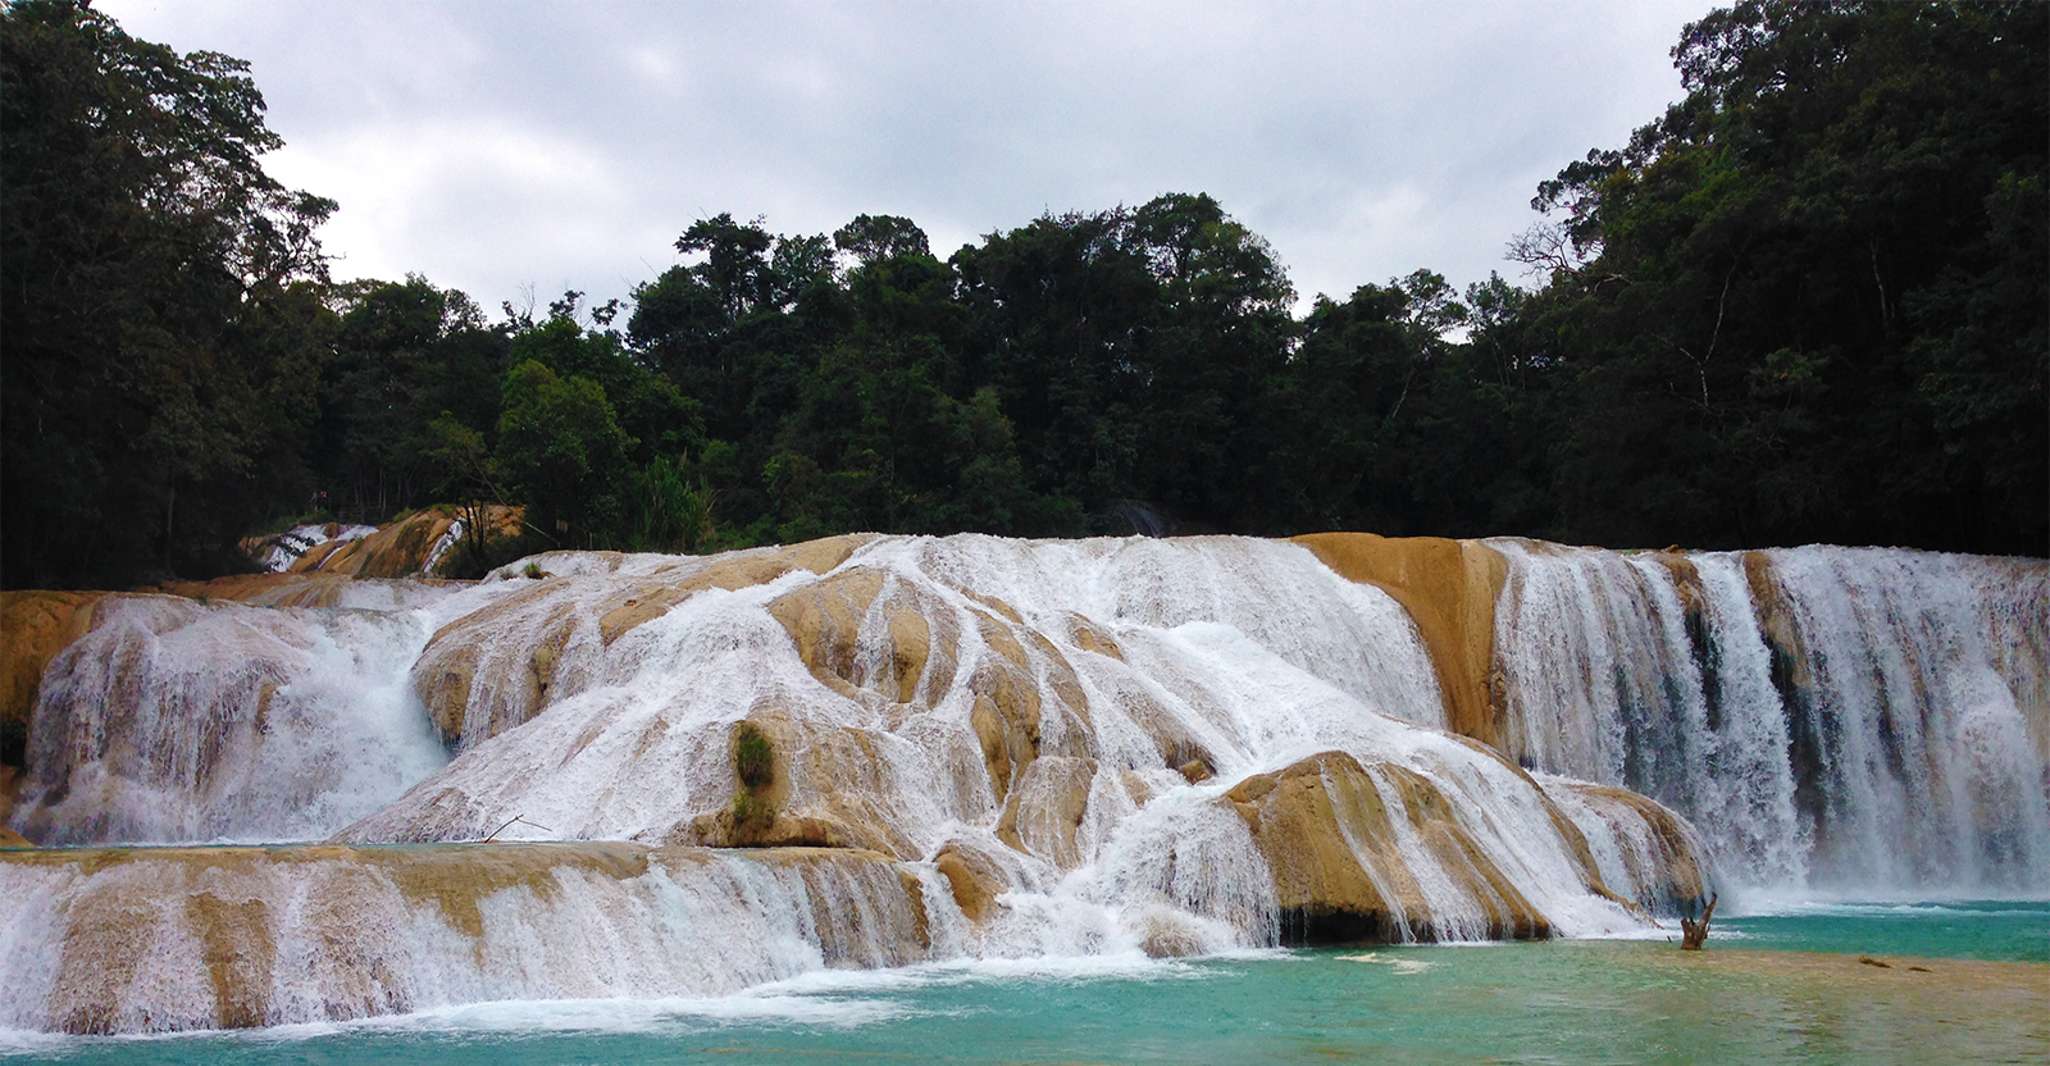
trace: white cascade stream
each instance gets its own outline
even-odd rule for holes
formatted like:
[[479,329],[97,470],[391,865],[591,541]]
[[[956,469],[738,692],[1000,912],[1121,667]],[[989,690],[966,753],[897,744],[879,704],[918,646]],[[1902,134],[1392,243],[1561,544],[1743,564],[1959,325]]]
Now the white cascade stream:
[[[535,560],[551,577],[529,582],[518,563],[471,587],[365,582],[336,608],[280,609],[121,596],[46,671],[14,824],[48,844],[346,840],[352,846],[275,852],[141,852],[109,861],[0,860],[0,1027],[126,1030],[327,1020],[488,1000],[711,996],[829,966],[1253,950],[1293,941],[1281,882],[1233,789],[1330,751],[1358,761],[1364,786],[1324,779],[1327,799],[1362,786],[1391,816],[1392,849],[1338,824],[1396,939],[1482,939],[1514,896],[1566,936],[1641,931],[1645,917],[1589,889],[1587,862],[1612,892],[1655,908],[1675,903],[1664,875],[1693,844],[1569,777],[1638,789],[1691,817],[1724,882],[2043,891],[2050,879],[2047,575],[2040,563],[1814,548],[1765,553],[1774,602],[1760,605],[1742,554],[1691,554],[1688,581],[1657,557],[1492,541],[1511,561],[1494,634],[1510,749],[1535,775],[1444,729],[1446,703],[1419,631],[1393,598],[1340,577],[1296,544],[1235,538],[1036,542],[963,536],[874,538],[831,567],[724,582],[716,569],[772,559],[770,551],[705,558],[552,553]],[[732,730],[743,719],[766,721],[778,736],[782,811],[853,835],[860,850],[710,850],[694,847],[733,803]],[[471,670],[446,748],[419,693],[457,660]],[[986,867],[995,904],[971,922],[940,866],[952,854]],[[988,718],[1001,702],[1032,745],[1007,781],[994,768]],[[607,612],[663,586],[693,589],[680,603],[608,638]],[[256,937],[228,956],[269,962],[217,981],[222,936]],[[136,960],[108,969],[100,929],[119,929]],[[1417,787],[1448,813],[1427,842]],[[464,850],[518,813],[504,849]],[[231,1004],[222,987],[262,989]]]

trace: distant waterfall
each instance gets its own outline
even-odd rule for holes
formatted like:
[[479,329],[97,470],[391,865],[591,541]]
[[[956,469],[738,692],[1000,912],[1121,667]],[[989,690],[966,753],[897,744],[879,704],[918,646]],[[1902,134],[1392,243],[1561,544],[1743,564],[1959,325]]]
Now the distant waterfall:
[[1748,553],[1633,554],[1496,540],[1512,565],[1496,614],[1496,643],[1508,747],[1528,766],[1638,789],[1685,812],[1714,844],[1725,876],[1760,886],[1869,891],[2050,892],[2050,568],[2039,562],[1888,550],[1817,547]]

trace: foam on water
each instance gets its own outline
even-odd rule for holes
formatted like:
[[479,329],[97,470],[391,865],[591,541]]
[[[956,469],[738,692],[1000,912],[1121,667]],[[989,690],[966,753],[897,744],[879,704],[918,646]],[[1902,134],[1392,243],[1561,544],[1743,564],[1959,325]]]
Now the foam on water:
[[[501,1001],[696,1000],[835,968],[951,962],[979,974],[1162,968],[1146,956],[1266,950],[1284,941],[1275,874],[1229,793],[1240,782],[1330,751],[1351,756],[1390,818],[1393,848],[1351,848],[1403,937],[1458,941],[1494,936],[1511,888],[1557,933],[1590,937],[1646,929],[1644,917],[1591,890],[1578,838],[1617,891],[1658,907],[1660,859],[1642,819],[1447,734],[1439,680],[1416,627],[1390,596],[1340,577],[1295,544],[1234,538],[1030,542],[967,536],[875,538],[824,575],[796,567],[762,582],[700,581],[716,567],[771,558],[768,551],[712,559],[568,552],[500,569],[475,587],[409,596],[363,583],[382,609],[310,611],[126,600],[50,668],[23,811],[44,839],[91,841],[340,836],[360,843],[475,840],[520,815],[498,838],[690,843],[733,804],[733,726],[754,715],[777,730],[783,809],[830,821],[888,860],[802,872],[727,852],[626,877],[570,865],[480,895],[473,929],[411,896],[378,867],[286,863],[208,888],[262,906],[278,959],[264,1001],[266,1023],[301,1023]],[[1528,747],[1592,776],[1676,780],[1715,743],[1749,744],[1714,728],[1675,588],[1658,565],[1605,560],[1598,579],[1569,565],[1514,578],[1528,628],[1554,627],[1558,646],[1503,644],[1517,677]],[[161,897],[142,861],[84,876],[1,866],[0,949],[13,986],[0,1025],[59,1026],[93,997],[57,989],[65,924],[90,914],[87,898]],[[139,978],[102,997],[117,1029],[212,1024],[216,1007],[200,934],[180,901],[164,901]],[[1030,758],[1007,780],[997,777],[977,723],[999,700],[1031,718]],[[994,913],[970,924],[934,863],[952,847],[995,869]],[[457,757],[447,762],[415,691],[461,674]],[[1426,841],[1410,817],[1427,794],[1507,887],[1499,893],[1470,858]],[[690,587],[682,602],[606,639],[605,618],[627,594]],[[801,651],[792,634],[852,601],[849,640]],[[1600,663],[1598,692],[1529,668],[1547,658]],[[1732,606],[1729,661],[1759,656]],[[1593,600],[1590,616],[1566,594],[1542,598],[1556,578]],[[1723,806],[1750,811],[1755,789],[1731,785]],[[922,628],[920,658],[902,655],[907,620]],[[363,992],[364,959],[380,977]]]
[[388,803],[447,761],[409,681],[408,669],[442,618],[475,606],[479,595],[396,582],[352,582],[343,600],[385,608],[264,608],[161,596],[110,596],[96,607],[94,628],[51,661],[43,676],[28,746],[28,774],[11,822],[45,844],[315,840]]

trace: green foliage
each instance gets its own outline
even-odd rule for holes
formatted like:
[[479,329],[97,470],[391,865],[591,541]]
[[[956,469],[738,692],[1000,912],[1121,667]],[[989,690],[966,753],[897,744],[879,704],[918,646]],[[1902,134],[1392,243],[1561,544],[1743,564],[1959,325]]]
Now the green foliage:
[[209,565],[266,516],[303,506],[312,481],[300,460],[317,391],[320,354],[334,326],[320,289],[325,267],[314,233],[334,203],[284,187],[264,173],[258,157],[283,143],[263,123],[263,100],[241,61],[209,51],[186,55],[129,37],[107,16],[61,0],[23,0],[0,9],[0,276],[6,278],[4,359],[0,359],[0,551],[9,584],[131,580],[147,572]]
[[529,561],[521,571],[526,578],[538,580],[546,576],[546,573],[542,569],[537,562]]
[[1524,312],[1523,343],[1558,352],[1553,487],[1560,501],[1552,529],[1563,536],[1632,542],[1761,543],[1822,540],[2040,552],[2050,540],[2050,417],[2046,206],[2042,182],[2050,132],[2050,18],[2031,4],[1779,3],[1747,0],[1688,25],[1674,54],[1689,96],[1617,150],[1594,152],[1541,186],[1534,207],[1564,218],[1552,239],[1535,242],[1551,281]]
[[[106,17],[57,0],[24,0],[1,12],[0,274],[9,279],[0,387],[1,543],[7,584],[131,581],[153,570],[218,570],[261,518],[312,509],[354,522],[449,503],[467,530],[443,572],[475,576],[501,560],[560,547],[700,552],[860,530],[1058,535],[1363,528],[1394,534],[1528,534],[1580,542],[1714,546],[1834,541],[2039,553],[2050,543],[2050,22],[2036,5],[1742,2],[1688,25],[1673,53],[1688,95],[1620,146],[1593,150],[1536,189],[1541,221],[1510,246],[1541,284],[1524,290],[1495,277],[1460,292],[1428,269],[1312,300],[1305,315],[1275,251],[1207,194],[1169,193],[1134,207],[1045,215],[938,257],[911,219],[864,213],[831,234],[781,234],[725,213],[695,221],[675,241],[680,260],[619,302],[587,307],[579,291],[488,323],[473,300],[421,278],[328,284],[313,232],[334,205],[278,186],[255,162],[277,144],[240,62],[130,40]],[[526,532],[493,540],[493,506],[524,505]]]
[[627,456],[634,443],[621,427],[603,389],[592,379],[579,376],[564,378],[537,361],[529,360],[516,365],[505,378],[495,459],[509,486],[528,506],[527,521],[565,547],[598,547],[620,519]]
[[733,797],[731,805],[731,815],[736,826],[749,827],[764,825],[774,819],[774,808],[767,800],[749,791],[737,791]]
[[734,732],[734,759],[736,774],[742,785],[749,790],[760,790],[771,784],[773,779],[773,752],[768,738],[752,722],[741,722]]
[[631,547],[646,551],[694,553],[703,549],[714,537],[713,507],[716,493],[701,482],[693,486],[686,479],[683,465],[659,456],[634,477],[634,499],[637,521]]

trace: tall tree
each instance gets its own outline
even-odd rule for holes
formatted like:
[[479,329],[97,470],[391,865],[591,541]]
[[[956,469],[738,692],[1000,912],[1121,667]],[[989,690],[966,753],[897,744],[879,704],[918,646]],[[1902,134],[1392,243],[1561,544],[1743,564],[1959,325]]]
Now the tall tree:
[[249,523],[309,489],[300,459],[307,422],[279,414],[304,409],[318,375],[326,310],[301,287],[324,279],[316,229],[336,205],[286,188],[264,172],[259,158],[282,143],[263,123],[264,100],[241,61],[209,51],[184,54],[130,37],[106,16],[66,0],[23,0],[0,8],[0,311],[5,311],[5,359],[0,361],[0,561],[7,584],[126,579],[143,569],[176,567],[226,551]]

